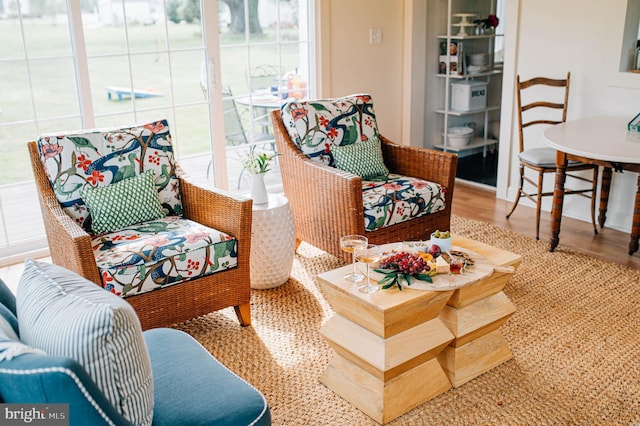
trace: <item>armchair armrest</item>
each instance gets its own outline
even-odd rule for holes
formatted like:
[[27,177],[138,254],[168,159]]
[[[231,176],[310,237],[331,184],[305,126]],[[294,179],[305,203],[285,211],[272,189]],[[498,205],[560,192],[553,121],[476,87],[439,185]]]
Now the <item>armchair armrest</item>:
[[220,230],[233,236],[241,243],[238,248],[244,252],[247,248],[246,254],[242,256],[239,255],[239,259],[249,259],[252,217],[252,199],[240,196],[236,196],[218,189],[207,189],[193,182],[183,170],[176,163],[176,174],[179,178],[181,197],[185,217],[206,226]]
[[410,146],[400,145],[381,135],[380,136],[385,164],[391,172],[411,176],[417,177],[439,183],[449,188],[454,182],[457,165],[457,155],[435,150]]
[[408,176],[412,176],[438,183],[447,189],[447,200],[448,205],[452,199],[457,167],[457,155],[431,149],[400,145],[393,142],[381,135],[383,155],[385,164],[392,173],[396,173]]
[[50,253],[53,263],[57,264],[71,270],[101,286],[100,275],[95,262],[87,262],[83,259],[94,258],[91,242],[92,238],[86,231],[62,210],[42,166],[35,142],[29,142],[28,147],[35,178],[43,219],[46,224],[46,231],[49,244]]
[[0,362],[0,399],[7,403],[69,404],[69,425],[108,424],[123,426],[132,424],[119,414],[80,364],[71,358],[34,354],[25,354],[8,361]]

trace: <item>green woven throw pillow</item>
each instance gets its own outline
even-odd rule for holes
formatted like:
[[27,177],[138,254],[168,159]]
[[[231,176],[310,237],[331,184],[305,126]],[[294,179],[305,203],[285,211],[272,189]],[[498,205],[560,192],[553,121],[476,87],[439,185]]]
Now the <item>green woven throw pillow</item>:
[[166,213],[161,204],[155,184],[155,174],[153,170],[149,170],[141,174],[103,187],[94,187],[86,186],[81,191],[81,196],[88,208],[92,219],[92,231],[96,234],[116,231],[130,225],[146,221],[165,217]]
[[369,179],[378,176],[386,176],[390,173],[385,165],[383,159],[380,141],[376,138],[343,146],[332,145],[330,148],[334,158],[336,168],[360,176],[364,179]]

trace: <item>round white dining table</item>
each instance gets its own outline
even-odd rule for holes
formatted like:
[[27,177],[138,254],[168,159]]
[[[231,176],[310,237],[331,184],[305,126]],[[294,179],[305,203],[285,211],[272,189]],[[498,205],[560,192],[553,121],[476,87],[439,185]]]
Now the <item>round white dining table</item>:
[[[602,228],[606,220],[606,213],[613,169],[617,172],[629,171],[640,173],[640,132],[633,132],[628,130],[628,124],[632,117],[596,116],[569,121],[549,127],[544,133],[544,141],[556,150],[556,174],[552,208],[552,219],[551,223],[552,231],[550,252],[554,250],[559,243],[559,237],[564,196],[564,185],[566,178],[566,165],[569,160],[575,160],[590,164],[595,164],[603,167],[600,198],[599,214],[598,223]],[[629,255],[638,251],[638,240],[640,236],[640,178],[639,176],[633,215],[633,221],[629,246]]]

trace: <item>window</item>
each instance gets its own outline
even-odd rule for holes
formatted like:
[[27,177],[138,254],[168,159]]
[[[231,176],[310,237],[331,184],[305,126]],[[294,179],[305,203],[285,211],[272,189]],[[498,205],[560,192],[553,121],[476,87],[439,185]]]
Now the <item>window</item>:
[[[235,191],[247,191],[239,161],[248,143],[258,143],[262,149],[274,149],[265,113],[280,103],[270,105],[265,101],[301,95],[310,88],[309,68],[309,0],[231,0],[214,2],[193,0],[75,0],[44,2],[24,0],[2,0],[0,6],[0,111],[0,258],[47,246],[25,143],[43,133],[86,128],[125,125],[160,118],[169,119],[177,156],[190,175],[205,184]],[[226,117],[223,108],[215,108],[230,100],[234,103],[243,140],[239,143],[230,137],[236,130]],[[261,79],[252,76],[251,71],[266,66],[277,68],[278,73]],[[277,188],[280,179],[275,169],[266,180]]]

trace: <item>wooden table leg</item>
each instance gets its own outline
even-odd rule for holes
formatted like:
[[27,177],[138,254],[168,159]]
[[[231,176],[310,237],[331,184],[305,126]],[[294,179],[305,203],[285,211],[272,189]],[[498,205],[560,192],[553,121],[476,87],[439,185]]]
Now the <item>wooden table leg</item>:
[[639,245],[638,241],[640,236],[640,176],[638,177],[637,190],[635,200],[634,210],[629,248],[629,255],[631,255],[638,251]]
[[598,222],[601,228],[603,228],[606,220],[606,214],[608,206],[609,193],[610,189],[612,174],[612,169],[609,167],[604,167],[602,176],[600,197],[599,212]]
[[565,190],[564,186],[566,178],[567,157],[565,152],[557,151],[556,156],[556,174],[551,216],[551,230],[550,251],[553,252],[559,243],[559,236],[560,230],[564,196]]

